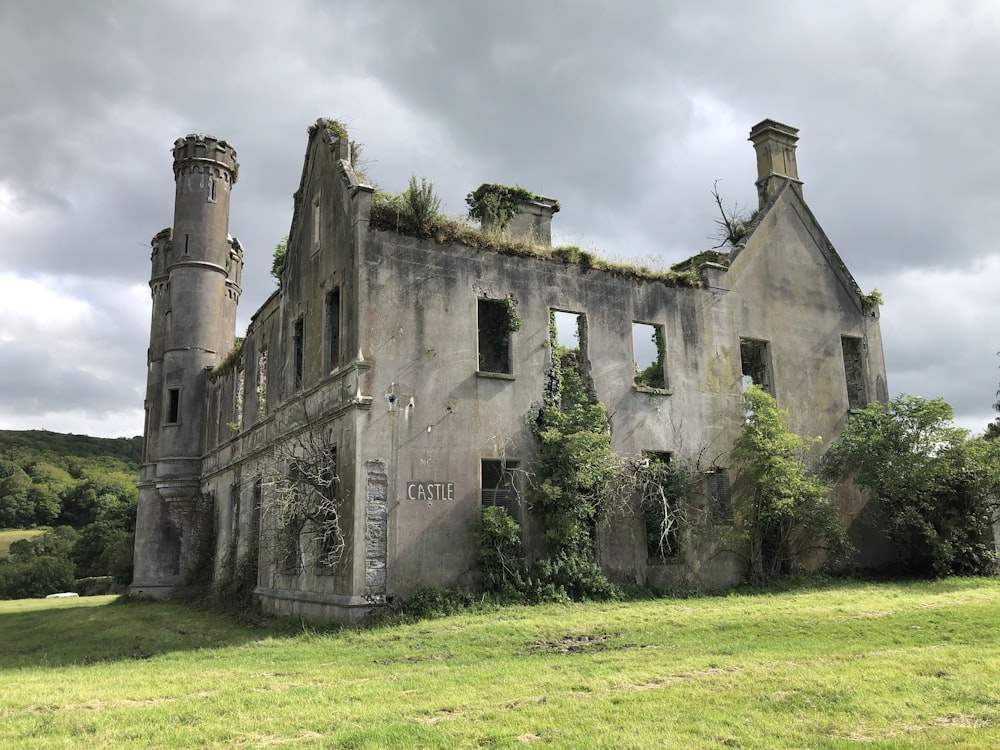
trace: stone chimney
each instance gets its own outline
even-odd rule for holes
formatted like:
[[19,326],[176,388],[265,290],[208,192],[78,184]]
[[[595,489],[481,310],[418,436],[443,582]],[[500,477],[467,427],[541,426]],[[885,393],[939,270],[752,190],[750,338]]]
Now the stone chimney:
[[781,188],[789,180],[801,189],[802,182],[799,180],[795,155],[798,129],[783,124],[767,118],[751,128],[749,140],[753,142],[757,157],[758,178],[756,183],[758,189],[759,205],[761,209]]
[[538,195],[518,186],[513,187],[497,184],[484,183],[467,197],[471,216],[479,216],[483,232],[499,232],[508,239],[551,246],[551,222],[553,214],[560,210],[559,202],[554,199]]
[[540,245],[551,246],[551,223],[553,214],[559,211],[559,203],[554,199],[541,196],[536,196],[534,200],[519,201],[517,212],[508,224],[507,231],[508,235],[511,239],[527,241]]

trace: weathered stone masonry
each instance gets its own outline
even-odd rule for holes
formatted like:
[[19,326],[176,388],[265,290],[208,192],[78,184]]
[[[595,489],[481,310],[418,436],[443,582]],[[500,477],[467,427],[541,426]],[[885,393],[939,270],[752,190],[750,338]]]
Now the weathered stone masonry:
[[[151,285],[153,304],[146,403],[145,455],[140,492],[133,592],[162,596],[194,565],[207,564],[221,577],[227,549],[258,558],[256,595],[269,611],[357,622],[373,608],[427,586],[475,585],[476,523],[483,503],[517,503],[515,485],[496,486],[509,464],[529,471],[537,448],[527,423],[538,410],[552,356],[548,327],[553,310],[569,313],[579,322],[586,384],[609,409],[613,449],[624,456],[650,452],[704,462],[705,493],[725,507],[731,485],[726,457],[742,425],[742,391],[746,377],[762,383],[791,414],[791,429],[832,442],[851,410],[887,395],[877,306],[868,304],[804,200],[795,157],[797,130],[767,119],[752,128],[760,211],[737,247],[695,265],[701,281],[692,288],[637,272],[603,270],[570,260],[571,250],[547,248],[557,201],[538,197],[524,202],[507,233],[534,241],[537,250],[518,254],[414,237],[370,227],[372,188],[352,169],[350,141],[334,123],[322,120],[311,127],[279,289],[254,314],[243,341],[234,338],[243,249],[228,233],[228,207],[238,168],[233,147],[213,137],[189,136],[174,143],[175,213],[173,226],[153,237]],[[642,585],[723,587],[742,580],[742,562],[719,543],[730,517],[716,512],[711,523],[670,561],[649,558],[641,513],[610,517],[599,530],[600,560],[609,577]],[[319,554],[332,539],[322,517],[283,518],[275,502],[275,475],[302,469],[324,455],[336,456],[335,480],[316,474],[337,510],[337,529],[345,545],[335,565]],[[863,499],[847,484],[836,489],[842,520],[860,547],[861,565],[878,562],[880,550],[862,523]],[[659,341],[661,364],[637,380],[635,330]],[[197,559],[199,519],[214,521],[215,549],[207,561]],[[528,550],[539,550],[541,529],[530,508],[519,506]],[[500,339],[507,308],[514,305],[520,326]]]

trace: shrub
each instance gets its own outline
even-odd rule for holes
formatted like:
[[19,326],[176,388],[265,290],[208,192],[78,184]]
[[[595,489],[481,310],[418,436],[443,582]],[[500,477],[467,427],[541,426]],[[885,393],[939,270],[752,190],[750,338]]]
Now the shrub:
[[789,573],[797,557],[813,549],[825,549],[835,557],[846,555],[852,548],[838,520],[835,506],[829,497],[829,486],[806,468],[803,456],[807,441],[786,429],[787,413],[779,409],[773,397],[754,384],[744,394],[746,417],[744,427],[734,446],[733,460],[739,468],[746,491],[737,494],[738,531],[745,545],[751,580],[755,583],[766,583],[779,575]]
[[413,230],[419,232],[427,232],[431,224],[438,216],[441,204],[440,198],[434,194],[433,184],[422,177],[418,187],[415,175],[410,177],[408,188],[403,192],[401,200],[404,218]]
[[893,544],[898,564],[903,571],[928,577],[952,574],[980,574],[992,572],[997,558],[990,545],[1000,479],[1000,441],[969,439],[967,431],[953,425],[951,408],[942,398],[928,399],[901,394],[885,405],[874,403],[850,418],[841,437],[825,456],[825,471],[831,479],[851,474],[859,486],[873,493],[878,523]]

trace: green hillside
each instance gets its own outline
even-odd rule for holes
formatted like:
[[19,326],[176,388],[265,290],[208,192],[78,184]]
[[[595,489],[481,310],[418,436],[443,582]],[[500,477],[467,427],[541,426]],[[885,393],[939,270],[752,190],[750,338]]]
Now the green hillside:
[[30,454],[39,456],[89,458],[109,458],[119,460],[131,469],[138,470],[141,461],[142,441],[141,436],[126,438],[101,438],[82,435],[58,433],[42,430],[30,430],[22,431],[0,430],[0,455],[10,459],[15,454]]

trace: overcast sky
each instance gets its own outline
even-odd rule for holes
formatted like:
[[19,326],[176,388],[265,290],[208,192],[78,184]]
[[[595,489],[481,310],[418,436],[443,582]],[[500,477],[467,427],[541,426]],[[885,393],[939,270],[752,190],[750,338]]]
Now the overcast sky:
[[800,128],[798,162],[806,200],[861,286],[883,292],[882,325],[890,392],[945,397],[961,425],[979,431],[990,421],[1000,372],[1000,250],[997,237],[1000,218],[1000,2],[800,2],[597,2],[558,0],[343,2],[300,1],[0,1],[0,429],[40,429],[113,437],[141,433],[149,317],[149,240],[172,221],[174,189],[170,149],[175,138],[198,131],[223,137],[236,147],[242,171],[232,197],[230,230],[246,248],[238,335],[275,285],[268,273],[274,246],[288,231],[309,125],[321,116],[342,119],[365,149],[367,175],[383,189],[401,192],[411,174],[432,180],[449,213],[463,213],[465,194],[485,181],[519,185],[562,201],[553,239],[665,266],[712,246],[715,212],[710,191],[716,179],[727,206],[755,207],[756,166],[748,131],[766,117]]

